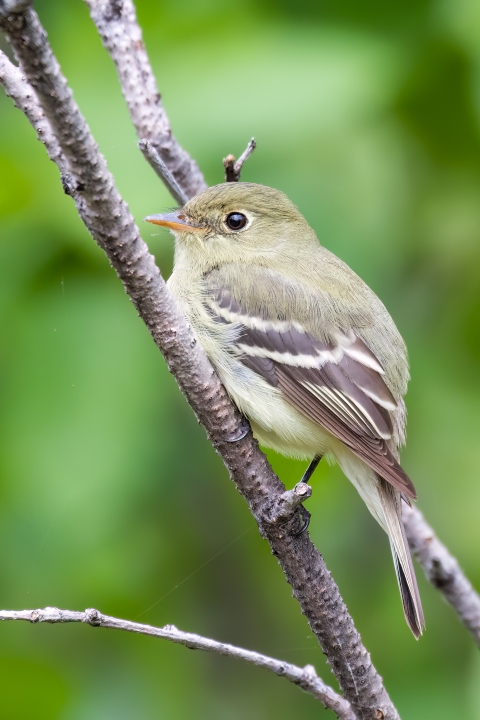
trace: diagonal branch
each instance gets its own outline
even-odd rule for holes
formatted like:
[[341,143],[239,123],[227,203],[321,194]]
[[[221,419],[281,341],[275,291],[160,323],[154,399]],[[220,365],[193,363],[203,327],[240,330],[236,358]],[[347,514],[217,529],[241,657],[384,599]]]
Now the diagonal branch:
[[403,503],[403,519],[408,540],[413,553],[422,567],[428,580],[439,590],[456,611],[460,620],[474,638],[476,643],[480,648],[480,598],[461,569],[457,560],[440,541],[433,530],[425,520],[421,512],[416,508],[410,507]]
[[170,193],[181,206],[185,205],[189,198],[184,191],[168,168],[151,142],[147,139],[142,139],[138,142],[138,146],[144,156],[154,169],[158,175],[163,181]]
[[[277,520],[276,506],[285,488],[266,461],[251,433],[242,436],[242,418],[232,403],[168,290],[113,180],[66,83],[46,38],[46,34],[33,10],[29,9],[24,14],[1,21],[21,65],[22,71],[32,85],[70,167],[71,177],[67,187],[87,228],[105,253],[166,360],[181,389],[225,464],[238,489],[247,501],[260,529],[278,560],[289,583],[339,682],[345,697],[360,720],[379,718],[396,720],[398,715],[368,654],[322,557],[305,533],[297,537],[294,532],[300,522],[296,513],[288,520]],[[242,437],[238,442],[231,442],[231,437]]]
[[19,620],[35,624],[44,622],[52,624],[79,622],[95,627],[114,629],[165,639],[192,649],[197,649],[235,658],[272,672],[288,680],[316,698],[328,709],[332,709],[340,720],[357,720],[349,703],[323,682],[311,664],[303,668],[256,652],[179,630],[173,625],[167,625],[161,628],[120,619],[102,614],[97,609],[88,609],[83,612],[57,609],[53,607],[47,607],[43,609],[15,611],[0,610],[0,621]]
[[[171,132],[169,120],[164,109],[153,72],[143,43],[141,30],[137,22],[135,10],[132,0],[85,0],[103,43],[115,64],[123,94],[127,104],[131,119],[140,140],[147,139],[189,199],[207,188],[202,174],[197,165],[187,152],[183,150]],[[152,156],[144,154],[154,170],[165,183],[165,178]],[[167,189],[172,190],[167,181]]]

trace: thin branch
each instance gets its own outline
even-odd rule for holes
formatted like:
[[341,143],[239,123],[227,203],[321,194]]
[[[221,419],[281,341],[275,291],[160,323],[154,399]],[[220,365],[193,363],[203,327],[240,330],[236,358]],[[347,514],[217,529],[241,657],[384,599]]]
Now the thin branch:
[[57,165],[63,175],[68,170],[68,165],[57,140],[52,131],[51,126],[40,105],[36,94],[31,85],[26,83],[21,70],[13,65],[2,51],[0,51],[0,82],[4,87],[6,95],[11,98],[15,106],[24,113],[36,131],[38,139],[44,144],[48,155]]
[[476,643],[480,648],[480,597],[464,574],[457,560],[440,541],[433,530],[425,520],[421,512],[416,508],[410,507],[403,503],[403,518],[407,537],[412,551],[423,569],[428,580],[442,593],[445,598],[454,608],[463,624],[471,634]]
[[17,620],[39,623],[45,622],[50,624],[80,622],[95,627],[114,629],[165,639],[192,649],[196,649],[236,658],[274,673],[297,685],[323,703],[325,708],[333,710],[340,720],[357,720],[349,703],[323,682],[311,664],[302,668],[280,660],[252,651],[179,630],[173,625],[167,625],[161,628],[120,619],[102,614],[97,609],[88,609],[83,612],[64,610],[52,607],[47,607],[43,609],[15,611],[0,610],[0,621]]
[[249,142],[245,150],[236,162],[234,155],[228,155],[223,161],[226,182],[239,182],[243,165],[247,159],[251,156],[256,147],[256,142],[253,137]]
[[289,583],[338,680],[343,693],[359,720],[378,718],[395,720],[399,717],[368,654],[322,557],[305,532],[298,537],[294,534],[299,525],[298,513],[284,523],[270,521],[270,510],[284,490],[284,486],[273,472],[250,431],[236,444],[228,441],[242,431],[242,418],[230,399],[166,286],[114,182],[62,75],[36,14],[31,9],[14,21],[10,19],[1,22],[21,64],[22,71],[34,87],[64,154],[68,159],[72,173],[71,192],[81,218],[96,241],[102,247],[165,359],[179,386],[224,462],[240,493],[245,497],[262,533],[278,560]]
[[[207,188],[202,174],[194,160],[183,149],[172,134],[169,120],[163,107],[156,82],[143,42],[141,30],[137,22],[135,10],[132,0],[85,0],[103,43],[115,64],[123,94],[127,104],[131,119],[140,140],[145,139],[149,141],[169,170],[186,196],[190,198]],[[151,154],[145,156],[161,179],[165,182],[165,176]],[[169,190],[172,188],[166,183]]]
[[189,198],[178,183],[157,151],[150,141],[146,139],[143,139],[138,142],[138,146],[144,156],[155,170],[157,174],[163,181],[170,193],[180,205],[184,205],[189,199]]

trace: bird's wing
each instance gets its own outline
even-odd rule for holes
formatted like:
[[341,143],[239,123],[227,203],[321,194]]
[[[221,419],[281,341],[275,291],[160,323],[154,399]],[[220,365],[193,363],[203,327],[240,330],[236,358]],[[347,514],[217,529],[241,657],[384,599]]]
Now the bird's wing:
[[217,322],[231,324],[238,328],[232,349],[243,363],[279,390],[291,405],[339,439],[378,474],[408,498],[416,498],[415,487],[389,449],[387,442],[392,437],[392,424],[390,414],[396,407],[396,402],[383,379],[384,371],[376,357],[361,338],[351,329],[338,332],[332,342],[323,342],[294,321],[283,318],[267,319],[258,313],[247,312],[231,290],[224,285],[213,287],[205,296],[205,303],[210,314]]

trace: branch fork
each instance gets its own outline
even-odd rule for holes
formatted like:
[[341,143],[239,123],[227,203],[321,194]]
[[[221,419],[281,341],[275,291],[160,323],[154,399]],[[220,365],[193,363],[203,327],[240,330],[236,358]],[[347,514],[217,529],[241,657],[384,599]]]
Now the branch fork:
[[236,162],[235,157],[231,154],[224,158],[223,161],[225,176],[225,182],[238,182],[240,179],[242,169],[245,162],[252,154],[256,147],[256,143],[253,137],[249,142],[245,150]]

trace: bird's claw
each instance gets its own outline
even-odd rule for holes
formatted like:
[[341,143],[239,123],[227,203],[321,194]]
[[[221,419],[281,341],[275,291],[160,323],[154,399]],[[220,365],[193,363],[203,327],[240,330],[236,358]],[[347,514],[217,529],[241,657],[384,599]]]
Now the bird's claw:
[[300,529],[293,533],[294,537],[298,537],[304,533],[308,528],[310,523],[311,513],[302,506],[300,506],[299,511],[300,515],[302,519],[303,523]]
[[240,425],[234,432],[229,435],[225,436],[225,441],[231,443],[237,442],[243,439],[248,433],[250,429],[250,425],[247,419],[243,416],[242,416]]

